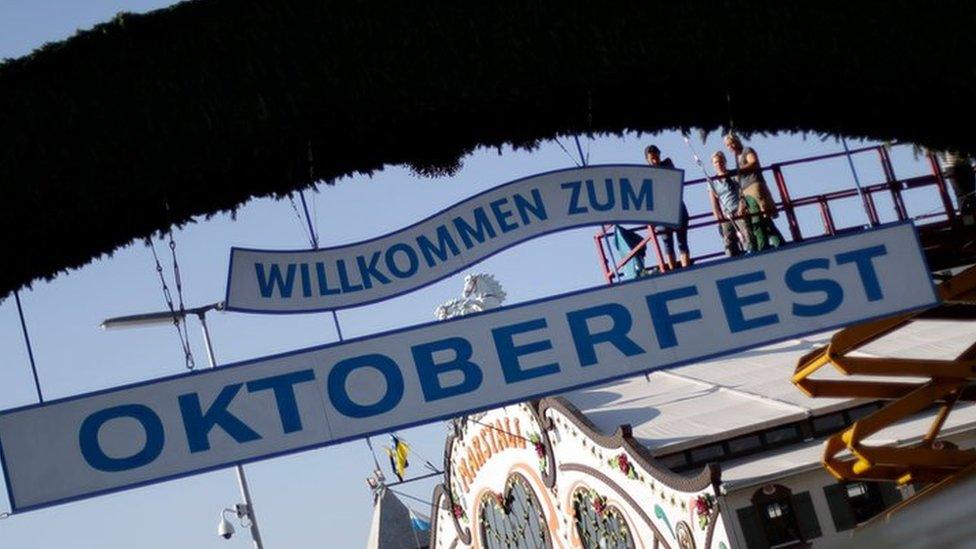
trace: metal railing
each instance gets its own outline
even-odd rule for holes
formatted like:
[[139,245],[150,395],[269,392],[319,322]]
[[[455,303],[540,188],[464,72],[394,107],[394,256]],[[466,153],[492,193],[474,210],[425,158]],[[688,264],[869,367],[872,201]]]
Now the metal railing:
[[[867,218],[867,225],[876,226],[882,223],[876,197],[880,195],[890,195],[894,219],[886,215],[886,220],[895,221],[911,220],[921,227],[935,229],[953,225],[958,217],[936,158],[931,154],[926,155],[931,174],[900,179],[896,176],[887,145],[875,145],[856,149],[775,163],[761,168],[766,179],[773,182],[770,190],[780,194],[774,208],[784,217],[791,242],[832,236],[864,228],[864,223],[838,226],[831,205],[837,201],[856,197],[863,193],[862,208]],[[860,191],[855,187],[793,198],[784,168],[865,153],[876,152],[884,180],[861,187]],[[636,256],[645,253],[650,246],[658,272],[666,272],[667,268],[660,240],[666,229],[649,225],[638,228],[643,231],[642,240],[620,259],[614,257],[614,247],[609,243],[614,234],[614,225],[603,225],[594,237],[605,279],[611,284],[622,278],[620,272]],[[941,208],[933,211],[910,217],[905,202],[904,191],[932,187],[938,195]],[[819,213],[822,231],[802,231],[796,210],[814,207]],[[710,210],[689,215],[688,233],[719,225]],[[723,251],[691,256],[692,261],[699,262],[725,256]],[[706,177],[684,182],[685,190],[708,183]]]

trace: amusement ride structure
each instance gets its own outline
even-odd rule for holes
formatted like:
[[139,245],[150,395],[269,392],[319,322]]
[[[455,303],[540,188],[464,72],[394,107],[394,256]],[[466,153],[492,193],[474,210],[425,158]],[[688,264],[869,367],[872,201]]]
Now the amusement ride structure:
[[[910,221],[915,225],[939,288],[941,304],[934,308],[848,327],[832,335],[828,344],[806,354],[797,362],[791,382],[808,397],[869,399],[886,403],[880,409],[855,421],[825,441],[822,462],[831,475],[842,481],[878,481],[927,487],[888,512],[887,517],[968,478],[976,471],[976,449],[959,447],[938,437],[956,403],[976,401],[972,383],[976,369],[976,340],[951,360],[921,357],[877,356],[857,352],[863,347],[884,337],[899,337],[899,330],[918,320],[934,320],[968,325],[976,314],[976,236],[974,220],[956,209],[937,157],[933,153],[923,154],[931,173],[904,178],[896,177],[887,144],[771,164],[762,169],[774,181],[777,195],[776,210],[782,214],[793,242],[836,236],[887,222]],[[650,225],[631,230],[642,235],[632,247],[621,247],[615,236],[618,227],[605,226],[594,236],[605,279],[610,284],[647,273],[651,275],[667,271],[660,238],[664,230]],[[786,174],[793,167],[858,154],[876,155],[885,180],[824,193],[798,192],[790,187]],[[938,410],[920,443],[907,447],[877,446],[866,442],[871,436],[932,407]],[[831,209],[832,203],[858,196],[867,223],[838,226]],[[936,196],[943,207],[915,215],[908,214],[905,193],[918,190]],[[803,207],[817,210],[822,225],[802,232],[796,213]],[[689,230],[700,230],[717,225],[710,212],[690,215]],[[827,366],[836,369],[843,378],[817,379],[818,372]],[[695,256],[696,261],[707,261],[723,255],[717,252]],[[689,190],[707,182],[707,177],[685,182]],[[888,211],[878,209],[878,196],[887,197]],[[652,267],[644,269],[642,258],[650,254]]]

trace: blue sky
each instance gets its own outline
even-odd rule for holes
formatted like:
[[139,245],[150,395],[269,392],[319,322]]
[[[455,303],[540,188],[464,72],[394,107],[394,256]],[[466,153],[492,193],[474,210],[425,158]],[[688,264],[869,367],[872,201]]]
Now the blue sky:
[[[107,317],[165,309],[165,304],[149,250],[139,242],[106,259],[21,292],[45,397],[56,398],[180,372],[184,361],[172,326],[104,332],[97,327]],[[248,547],[246,533],[224,542],[215,535],[219,511],[239,501],[234,472],[230,469],[16,516],[0,522],[0,548]],[[574,160],[553,141],[535,151],[479,150],[465,160],[464,169],[453,178],[421,179],[402,167],[390,167],[370,178],[352,177],[308,194],[321,246],[364,240],[406,226],[468,196],[518,177],[573,165]],[[365,543],[372,509],[364,479],[373,467],[367,445],[359,441],[257,463],[246,466],[266,547],[357,547]],[[226,214],[193,224],[176,233],[186,304],[193,307],[222,299],[230,246],[291,249],[308,244],[306,232],[288,201],[257,200],[242,207],[233,221]],[[508,250],[469,270],[495,273],[513,303],[602,283],[590,228],[546,237]],[[0,58],[19,57],[48,41],[59,40],[123,11],[145,11],[171,2],[120,0],[0,0]],[[210,319],[218,363],[231,362],[336,340],[329,314],[278,316],[215,314]],[[460,275],[397,299],[339,313],[345,337],[353,337],[431,320],[435,306],[460,294]],[[32,403],[36,399],[14,301],[0,301],[0,409]],[[691,179],[701,176],[679,134],[671,132],[656,136],[583,139],[592,163],[641,162],[643,146],[654,141]],[[786,169],[793,197],[849,187],[854,183],[845,159]],[[750,140],[765,163],[842,150],[838,141],[793,135]],[[445,430],[441,423],[400,432],[416,449],[412,473],[421,474],[423,458],[441,465]],[[893,154],[899,177],[923,174],[928,167],[914,159],[910,147],[898,147]],[[856,197],[835,206],[834,216],[840,226],[865,222]],[[854,157],[862,182],[880,182],[880,166],[873,153]],[[692,233],[692,252],[719,251],[722,243],[712,228]],[[931,196],[908,196],[910,214],[920,214],[938,207]],[[197,322],[190,321],[191,338],[198,365],[207,364]],[[707,210],[705,193],[700,186],[686,195],[692,214]],[[704,145],[697,137],[692,141],[704,159],[721,147],[720,135],[712,134]],[[801,226],[814,235],[819,226],[819,212],[810,208],[800,212]],[[434,482],[424,480],[403,488],[405,492],[427,501]],[[894,220],[889,200],[878,197],[883,220]],[[0,493],[0,512],[9,510],[9,501]],[[407,504],[426,513],[426,506],[407,499]],[[575,155],[571,138],[561,142]],[[784,377],[793,368],[784,364]],[[388,441],[374,438],[377,447]]]

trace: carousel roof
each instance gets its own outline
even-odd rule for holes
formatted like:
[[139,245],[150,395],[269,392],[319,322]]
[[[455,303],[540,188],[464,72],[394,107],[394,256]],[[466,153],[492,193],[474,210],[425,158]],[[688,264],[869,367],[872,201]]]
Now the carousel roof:
[[21,58],[0,62],[0,243],[6,257],[0,275],[0,297],[36,279],[83,265],[151,233],[239,206],[253,197],[274,195],[394,164],[409,164],[426,173],[447,173],[476,146],[530,146],[558,135],[718,127],[733,122],[739,131],[809,131],[898,140],[976,151],[976,137],[967,121],[976,87],[972,58],[976,37],[970,28],[976,4],[957,1],[926,10],[907,0],[875,4],[850,2],[724,4],[667,2],[604,5],[591,2],[458,2],[392,3],[274,0],[193,0],[143,15],[121,14],[111,21]]
[[[830,332],[807,338],[791,340],[723,358],[627,379],[562,395],[604,433],[613,433],[620,424],[631,424],[634,438],[657,456],[664,455],[856,406],[866,401],[856,399],[808,398],[791,383],[790,378],[799,358],[829,340]],[[954,359],[973,342],[972,327],[970,323],[935,320],[918,320],[863,347],[857,354],[866,356],[915,358]],[[820,442],[807,447],[771,453],[767,466],[775,465],[786,469],[820,463]],[[924,434],[925,428],[910,421],[890,432],[883,431],[877,435],[881,440],[904,441],[912,434]],[[976,406],[960,406],[951,416],[946,429],[976,423]],[[751,463],[760,458],[753,457],[744,461],[740,469],[723,467],[723,480],[744,479],[754,473],[773,469],[754,469]],[[823,368],[821,379],[840,379],[841,375],[831,368]],[[912,382],[922,380],[904,377],[894,381]],[[846,379],[858,380],[857,375]]]

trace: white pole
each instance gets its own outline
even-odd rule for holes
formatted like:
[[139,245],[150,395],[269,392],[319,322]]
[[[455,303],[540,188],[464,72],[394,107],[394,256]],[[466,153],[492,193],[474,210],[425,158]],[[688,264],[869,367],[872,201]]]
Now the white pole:
[[[255,549],[263,549],[263,543],[259,530],[255,512],[244,470],[241,465],[236,465],[235,468],[240,492],[246,506],[250,527],[250,532]],[[198,312],[198,317],[202,327],[206,349],[210,366],[212,369],[217,367],[209,331],[205,317],[206,311]]]

